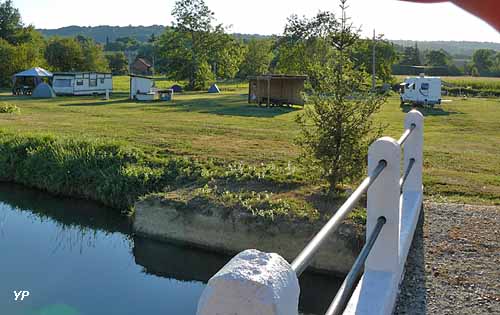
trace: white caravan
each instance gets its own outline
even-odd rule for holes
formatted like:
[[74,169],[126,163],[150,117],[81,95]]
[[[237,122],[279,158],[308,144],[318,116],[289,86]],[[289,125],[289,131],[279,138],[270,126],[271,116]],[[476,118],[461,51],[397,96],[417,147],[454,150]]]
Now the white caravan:
[[441,78],[437,77],[427,77],[422,74],[418,77],[410,77],[406,78],[405,82],[400,84],[401,90],[401,104],[424,105],[429,105],[433,106],[436,104],[441,104]]
[[113,89],[112,74],[108,73],[88,72],[77,72],[73,73],[54,73],[52,84],[54,90],[57,95],[104,95],[106,92],[111,93]]

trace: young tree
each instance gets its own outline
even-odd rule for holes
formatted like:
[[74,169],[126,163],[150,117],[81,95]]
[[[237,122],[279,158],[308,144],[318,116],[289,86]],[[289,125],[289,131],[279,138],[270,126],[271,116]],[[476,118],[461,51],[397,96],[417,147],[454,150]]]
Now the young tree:
[[363,173],[369,144],[380,135],[382,128],[375,125],[373,117],[385,101],[385,97],[371,92],[369,81],[369,75],[364,71],[357,69],[351,53],[359,39],[359,30],[354,28],[346,14],[347,0],[340,0],[342,15],[339,22],[332,25],[319,34],[328,44],[332,46],[335,57],[330,59],[328,63],[323,65],[326,69],[321,80],[308,100],[312,105],[306,108],[305,112],[297,117],[297,121],[301,128],[301,132],[298,141],[303,149],[303,157],[312,171],[319,171],[320,178],[324,178],[328,181],[331,193],[336,193],[340,184],[358,180]]

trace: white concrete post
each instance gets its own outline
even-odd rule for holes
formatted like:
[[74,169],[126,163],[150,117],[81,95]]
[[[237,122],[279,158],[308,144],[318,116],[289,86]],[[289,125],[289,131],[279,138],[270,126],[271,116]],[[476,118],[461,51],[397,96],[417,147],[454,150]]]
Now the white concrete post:
[[407,169],[411,159],[415,159],[415,162],[403,188],[403,193],[410,192],[421,194],[423,193],[423,184],[422,180],[423,166],[424,118],[423,115],[417,110],[412,110],[406,115],[405,122],[405,129],[411,128],[414,123],[415,128],[404,145],[404,164],[403,173]]
[[369,174],[376,168],[381,160],[388,162],[386,167],[369,189],[367,195],[367,238],[370,236],[377,222],[378,218],[382,216],[386,218],[386,222],[365,264],[365,270],[391,272],[395,272],[399,269],[400,257],[400,249],[401,217],[399,204],[400,198],[400,187],[399,183],[400,179],[401,148],[397,141],[389,137],[383,137],[375,142],[370,146],[368,158],[368,170]]
[[278,254],[270,254],[261,252],[257,250],[246,250],[235,257],[213,277],[209,281],[198,303],[197,315],[298,315],[298,309],[300,290],[298,279],[290,264]]

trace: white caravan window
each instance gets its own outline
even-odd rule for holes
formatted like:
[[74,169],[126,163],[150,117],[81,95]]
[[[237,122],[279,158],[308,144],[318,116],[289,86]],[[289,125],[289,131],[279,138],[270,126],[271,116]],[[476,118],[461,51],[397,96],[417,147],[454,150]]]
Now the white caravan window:
[[83,86],[84,84],[83,80],[77,80],[76,82],[77,86]]
[[97,85],[97,80],[95,79],[90,79],[89,84],[90,87],[96,87]]
[[101,84],[104,84],[105,83],[105,79],[101,78],[100,81]]
[[67,87],[71,87],[71,79],[56,79],[53,84],[55,88],[56,87],[60,87],[62,88]]
[[429,83],[422,83],[421,88],[423,90],[429,90]]

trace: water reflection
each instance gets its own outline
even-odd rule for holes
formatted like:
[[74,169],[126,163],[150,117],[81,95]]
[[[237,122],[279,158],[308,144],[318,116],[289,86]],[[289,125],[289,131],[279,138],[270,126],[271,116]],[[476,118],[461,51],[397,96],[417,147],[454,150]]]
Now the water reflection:
[[[127,314],[162,314],[195,315],[197,301],[208,279],[228,261],[229,257],[191,248],[131,236],[130,221],[114,212],[87,201],[51,197],[44,193],[9,184],[0,184],[0,252],[2,256],[0,263],[0,313],[10,315]],[[339,287],[338,279],[315,275],[306,275],[301,278],[301,310],[309,314],[320,314],[324,312]],[[29,290],[32,294],[21,304],[14,301],[13,290]]]

